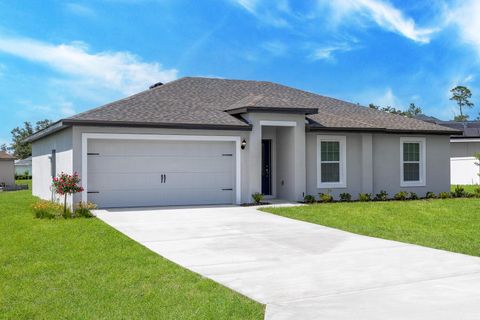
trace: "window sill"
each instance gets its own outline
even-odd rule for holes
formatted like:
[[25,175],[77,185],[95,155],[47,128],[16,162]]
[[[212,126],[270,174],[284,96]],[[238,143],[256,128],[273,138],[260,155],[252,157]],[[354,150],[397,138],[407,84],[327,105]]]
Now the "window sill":
[[347,188],[346,183],[340,182],[342,183],[317,183],[317,188],[320,189],[328,189],[343,188]]
[[406,182],[402,181],[400,184],[401,187],[425,187],[426,185],[426,183],[422,181],[416,181]]

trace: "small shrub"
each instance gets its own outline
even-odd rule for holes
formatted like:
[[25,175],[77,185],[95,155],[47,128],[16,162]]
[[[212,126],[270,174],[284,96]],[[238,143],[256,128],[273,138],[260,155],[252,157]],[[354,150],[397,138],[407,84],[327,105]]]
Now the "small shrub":
[[62,218],[64,213],[63,212],[63,206],[59,204],[49,201],[43,200],[39,200],[31,206],[33,212],[35,217],[39,219],[49,219]]
[[380,201],[384,201],[388,200],[388,194],[385,190],[381,190],[377,195],[376,193],[375,200]]
[[255,204],[261,204],[264,198],[264,195],[261,193],[257,192],[252,194],[252,198]]
[[334,201],[333,200],[333,196],[331,194],[327,193],[319,193],[320,202],[325,203]]
[[351,195],[350,193],[342,193],[338,196],[340,196],[340,201],[346,202],[351,201],[352,196]]
[[425,198],[428,199],[433,199],[437,198],[436,194],[434,192],[428,191],[426,194]]
[[473,194],[474,192],[475,197],[476,197],[480,198],[480,186],[475,188]]
[[364,202],[371,201],[372,194],[370,193],[359,193],[359,196],[358,197],[359,201]]
[[418,200],[419,198],[417,194],[415,192],[411,192],[410,195],[409,199],[412,200]]
[[397,200],[406,200],[408,197],[409,193],[405,191],[401,191],[397,192],[394,196],[394,199]]
[[78,217],[91,218],[95,216],[91,213],[91,210],[93,210],[97,208],[98,207],[94,204],[90,202],[79,202],[75,207],[74,213],[73,215],[74,217]]
[[448,192],[440,192],[438,196],[438,198],[442,199],[446,199],[451,197],[450,193]]
[[454,190],[451,194],[453,197],[457,198],[464,197],[466,194],[465,190],[462,186],[458,185],[457,184]]
[[304,202],[310,204],[315,203],[316,201],[315,197],[312,195],[305,195],[304,198]]

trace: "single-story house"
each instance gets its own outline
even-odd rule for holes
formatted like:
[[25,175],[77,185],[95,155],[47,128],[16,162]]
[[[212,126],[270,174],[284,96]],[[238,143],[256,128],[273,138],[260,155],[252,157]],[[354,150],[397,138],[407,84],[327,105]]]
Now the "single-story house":
[[454,184],[469,185],[480,184],[480,166],[478,165],[478,161],[473,155],[480,152],[480,121],[468,121],[464,122],[450,121],[443,121],[436,118],[422,115],[416,118],[426,121],[458,130],[461,133],[452,135],[450,138],[451,145],[450,150],[451,172],[451,183]]
[[27,174],[29,177],[32,173],[32,159],[33,158],[29,157],[24,159],[15,160],[14,167],[15,165],[15,173],[16,175],[20,175],[22,176],[26,174],[24,173],[29,173]]
[[0,186],[10,185],[14,185],[15,184],[14,167],[14,162],[16,158],[13,156],[4,151],[0,151]]
[[457,133],[454,129],[363,107],[351,103],[269,82],[187,77],[164,84],[151,85],[150,89],[128,97],[59,121],[28,138],[33,144],[33,194],[46,199],[51,197],[51,178],[60,172],[79,173],[85,191],[74,196],[73,201],[91,201],[102,207],[117,207],[210,204],[236,204],[251,202],[251,195],[259,191],[267,196],[295,201],[302,200],[305,195],[329,192],[336,198],[342,193],[349,193],[355,198],[361,193],[376,193],[383,189],[391,195],[401,190],[411,191],[423,196],[427,191],[438,192],[450,190],[450,135]]

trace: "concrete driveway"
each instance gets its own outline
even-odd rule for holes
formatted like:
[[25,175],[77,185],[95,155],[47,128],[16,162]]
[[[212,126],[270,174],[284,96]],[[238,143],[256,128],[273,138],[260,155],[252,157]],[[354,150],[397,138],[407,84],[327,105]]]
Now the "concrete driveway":
[[136,210],[98,210],[97,215],[102,220],[153,251],[172,261],[241,293],[267,306],[265,319],[457,319],[480,319],[480,258],[391,241],[362,236],[338,230],[259,212],[255,208],[235,207],[225,207],[140,209]]

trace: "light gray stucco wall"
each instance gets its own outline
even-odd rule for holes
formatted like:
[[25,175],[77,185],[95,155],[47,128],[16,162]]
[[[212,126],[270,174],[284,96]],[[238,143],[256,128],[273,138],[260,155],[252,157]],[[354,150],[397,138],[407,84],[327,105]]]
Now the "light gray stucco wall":
[[474,154],[480,152],[480,142],[451,142],[450,147],[451,157],[473,157]]
[[[428,190],[437,193],[450,190],[450,145],[448,136],[440,135],[409,135],[395,134],[336,132],[307,132],[307,138],[306,148],[307,188],[307,193],[317,197],[320,192],[330,192],[337,200],[341,192],[349,192],[353,198],[357,198],[360,192],[373,193],[379,193],[381,189],[387,191],[391,197],[400,190],[414,192],[423,197]],[[333,135],[346,136],[346,176],[347,184],[346,188],[325,189],[317,188],[317,135]],[[426,137],[426,187],[400,187],[400,137]]]
[[[450,146],[449,137],[445,135],[428,135],[423,137],[426,137],[426,186],[422,187],[400,187],[400,137],[404,137],[409,135],[388,135],[374,134],[374,192],[378,192],[385,189],[389,194],[393,194],[401,190],[415,192],[420,196],[424,196],[426,192],[431,191],[437,193],[450,190]],[[422,137],[418,135],[410,135],[414,137]]]
[[15,179],[14,175],[15,171],[14,166],[14,161],[13,159],[11,160],[0,160],[0,184],[13,185],[15,184]]
[[[296,123],[294,127],[286,127],[276,126],[277,130],[277,154],[282,153],[281,149],[285,149],[291,159],[288,165],[283,166],[280,162],[281,157],[277,156],[276,185],[277,197],[293,201],[302,200],[306,189],[305,174],[306,176],[305,161],[305,116],[297,114],[259,113],[248,113],[243,116],[253,127],[250,137],[248,149],[248,161],[249,165],[248,169],[249,175],[248,180],[249,182],[247,191],[249,195],[255,192],[261,192],[261,142],[263,135],[264,128],[269,127],[260,125],[261,121],[288,121]],[[280,190],[281,176],[285,177],[284,182],[283,190]],[[293,138],[293,144],[292,142],[288,139]]]
[[[306,161],[307,193],[318,197],[318,193],[330,193],[337,199],[340,193],[346,192],[351,194],[355,198],[362,189],[362,137],[360,133],[330,132],[315,133],[311,132],[307,132],[306,137]],[[346,136],[346,188],[337,188],[333,189],[317,188],[317,135],[323,135]]]
[[[51,183],[52,185],[51,166],[50,157],[53,149],[56,149],[56,174],[63,172],[71,174],[73,173],[73,161],[72,128],[68,128],[36,141],[32,143],[32,194],[43,199],[52,200]],[[71,198],[67,200],[71,205]]]

